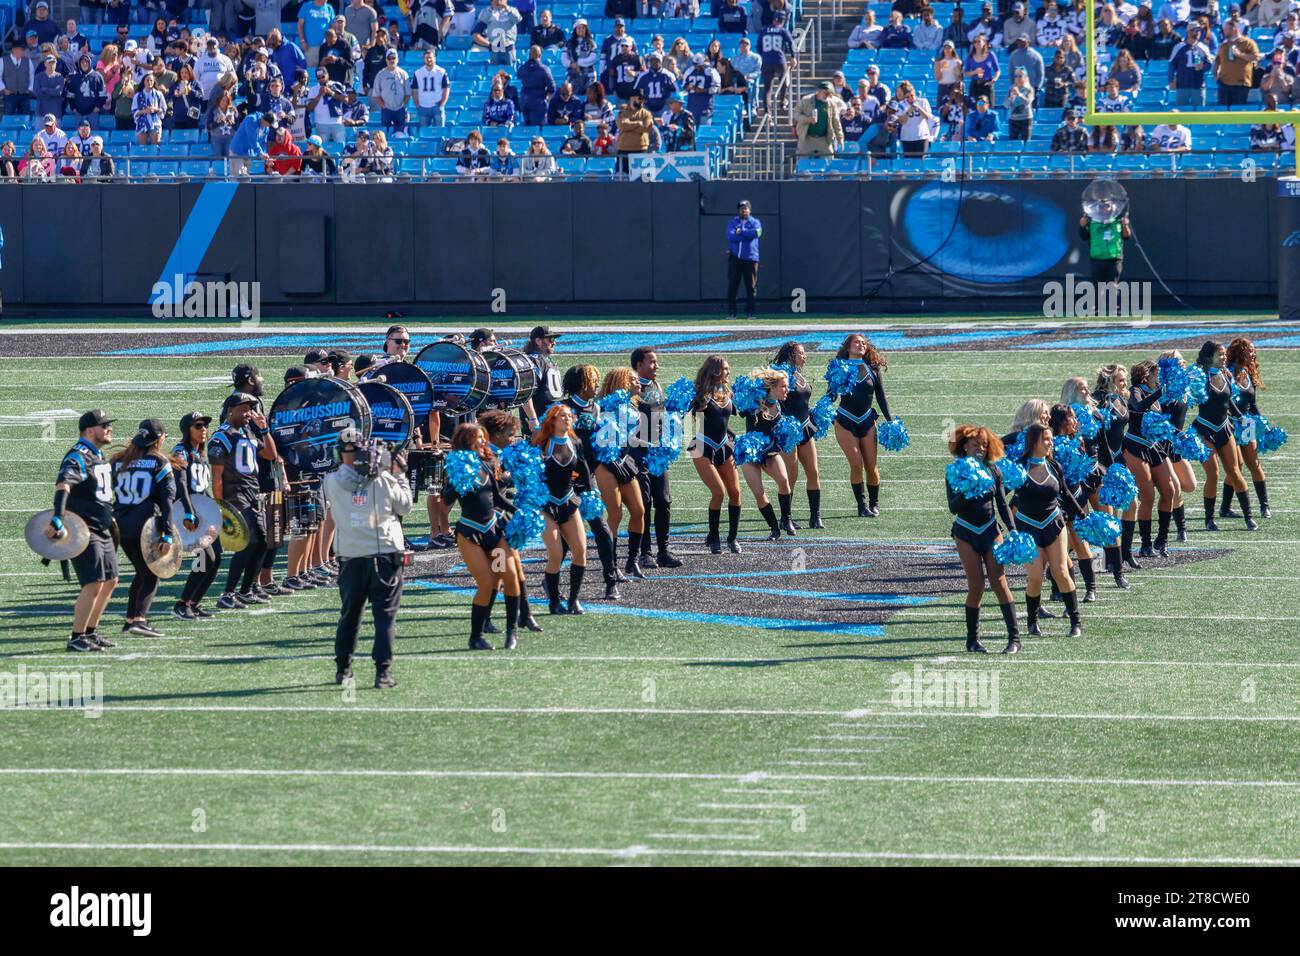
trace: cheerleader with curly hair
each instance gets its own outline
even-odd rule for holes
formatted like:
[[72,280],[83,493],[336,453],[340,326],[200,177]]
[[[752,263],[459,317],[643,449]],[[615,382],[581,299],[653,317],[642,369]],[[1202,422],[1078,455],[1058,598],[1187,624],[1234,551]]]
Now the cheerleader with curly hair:
[[1028,571],[1025,593],[1028,623],[1026,632],[1031,636],[1041,636],[1038,621],[1044,575],[1049,573],[1059,588],[1070,622],[1069,637],[1081,636],[1082,632],[1076,589],[1068,571],[1069,561],[1066,544],[1066,517],[1083,517],[1083,510],[1070,492],[1060,467],[1054,459],[1053,432],[1049,426],[1034,423],[1025,431],[1025,457],[1026,481],[1016,493],[1018,509],[1016,513],[1017,529],[1029,532],[1038,547],[1038,556]]
[[1242,507],[1247,530],[1256,531],[1259,525],[1253,519],[1251,505],[1238,464],[1239,459],[1232,422],[1232,417],[1241,417],[1242,413],[1233,400],[1231,382],[1226,370],[1226,350],[1220,343],[1208,339],[1198,352],[1197,363],[1207,375],[1206,401],[1200,404],[1193,427],[1213,453],[1204,463],[1205,477],[1204,505],[1206,531],[1219,531],[1214,518],[1215,495],[1218,490],[1218,467],[1222,463],[1225,482],[1235,492]]
[[[839,397],[834,426],[837,441],[850,466],[851,484],[860,517],[876,517],[881,513],[878,504],[881,478],[877,467],[878,449],[876,422],[881,414],[888,422],[892,419],[884,389],[882,376],[888,365],[886,358],[864,335],[853,333],[846,337],[836,355],[836,359],[852,361],[857,365],[856,381],[851,391]],[[864,476],[869,502],[864,499],[863,486]],[[879,405],[879,412],[872,404]]]
[[783,366],[790,371],[787,399],[782,403],[783,414],[794,418],[803,424],[804,434],[794,452],[781,452],[792,487],[797,484],[801,464],[806,476],[806,493],[809,506],[809,529],[825,529],[820,512],[821,495],[819,462],[815,438],[816,428],[812,421],[811,412],[812,387],[803,372],[807,357],[804,345],[792,340],[782,344],[771,364],[774,368]]
[[[639,560],[642,539],[646,533],[646,511],[637,479],[638,465],[625,444],[619,451],[617,458],[611,464],[600,460],[596,474],[596,483],[606,507],[611,535],[616,542],[624,508],[628,515],[628,554],[624,569],[627,576],[634,579],[645,579]],[[629,442],[640,419],[636,409],[641,387],[638,378],[631,368],[621,367],[609,370],[602,384],[598,397],[603,398],[621,390],[627,391],[630,396],[628,405],[610,414],[618,415],[626,427],[624,431]]]
[[[1124,463],[1136,480],[1139,491],[1138,497],[1125,513],[1122,522],[1122,557],[1135,571],[1141,568],[1132,555],[1133,522],[1135,517],[1141,541],[1138,557],[1167,556],[1166,545],[1178,486],[1163,444],[1146,437],[1142,431],[1145,415],[1163,412],[1157,362],[1146,359],[1133,366],[1130,375],[1128,432],[1124,439]],[[1157,507],[1157,493],[1159,530],[1153,542],[1151,512]]]
[[[1257,348],[1250,339],[1238,337],[1230,342],[1226,352],[1227,372],[1237,384],[1238,394],[1236,405],[1246,415],[1260,415],[1257,400],[1258,391],[1266,388],[1259,369]],[[1257,440],[1253,439],[1249,442],[1238,446],[1241,457],[1250,473],[1259,504],[1261,518],[1271,518],[1272,514],[1269,506],[1265,473],[1259,459]],[[1231,511],[1229,493],[1230,484],[1225,480],[1223,491],[1223,501],[1220,514],[1226,517],[1239,517]]]
[[[579,599],[586,568],[586,536],[579,513],[580,499],[575,489],[583,482],[586,464],[577,448],[578,440],[572,429],[576,416],[566,403],[549,408],[530,441],[541,452],[548,498],[543,510],[545,525],[543,540],[547,554],[544,578],[550,613],[578,615],[585,613]],[[559,587],[560,571],[564,556],[565,544],[571,554],[568,606],[561,600]]]
[[708,531],[705,542],[711,553],[721,554],[720,524],[722,503],[725,495],[728,503],[728,523],[727,546],[731,553],[742,553],[737,540],[741,510],[741,494],[739,476],[734,460],[735,435],[729,429],[729,420],[735,413],[730,382],[730,364],[724,356],[715,354],[708,357],[698,371],[695,380],[695,391],[691,411],[695,418],[697,431],[690,448],[693,464],[701,480],[709,490]]
[[[1078,559],[1080,572],[1085,584],[1084,604],[1097,601],[1095,577],[1092,555],[1088,545],[1075,531],[1073,517],[1067,517],[1066,524],[1068,550],[1067,561],[1071,550]],[[1096,496],[1105,474],[1097,465],[1093,469],[1081,482],[1071,482],[1061,469],[1066,481],[1065,490],[1081,505]],[[1057,404],[1051,408],[1049,425],[1054,434],[1074,438],[1078,436],[1080,428],[1075,411],[1067,404]],[[1073,563],[1068,568],[1073,578]]]
[[966,648],[967,652],[988,653],[979,639],[979,622],[986,575],[1001,610],[1007,630],[1008,643],[1003,653],[1013,654],[1019,651],[1020,637],[1014,601],[1003,567],[994,556],[993,549],[1003,539],[996,520],[999,519],[1008,532],[1016,530],[1015,519],[1009,508],[1001,472],[993,465],[1004,457],[1003,443],[987,428],[968,424],[957,425],[948,443],[949,451],[957,458],[970,457],[985,465],[993,480],[993,489],[976,498],[968,498],[953,489],[951,482],[946,482],[949,510],[955,516],[951,532],[967,581],[967,594],[965,604],[966,630]]
[[[599,491],[595,477],[599,463],[596,458],[594,436],[600,425],[603,413],[595,399],[601,383],[599,370],[593,365],[585,364],[567,368],[562,381],[565,397],[564,401],[576,415],[573,430],[578,440],[578,450],[586,465],[586,485],[578,488],[580,492]],[[585,519],[594,539],[601,564],[605,589],[604,600],[621,600],[618,584],[628,581],[617,566],[617,543],[603,515]]]
[[[774,433],[776,425],[782,416],[781,405],[788,393],[788,380],[785,373],[771,368],[754,369],[750,377],[762,383],[767,391],[756,410],[746,416],[747,433],[762,433],[772,439],[759,461],[745,461],[742,467],[743,475],[770,530],[768,540],[779,540],[783,529],[788,536],[796,534],[789,516],[792,496],[788,475]],[[776,482],[781,515],[779,521],[765,494],[763,483],[764,473]]]
[[[1185,512],[1185,496],[1197,491],[1198,483],[1190,462],[1183,458],[1170,443],[1164,443],[1163,448],[1167,455],[1174,478],[1175,497],[1172,512],[1177,542],[1187,542]],[[1165,413],[1169,414],[1173,426],[1181,432],[1185,429],[1189,407],[1186,401],[1175,399],[1162,399],[1162,406]],[[1177,361],[1181,367],[1186,367],[1186,362],[1179,350],[1171,349],[1161,353],[1160,359]]]

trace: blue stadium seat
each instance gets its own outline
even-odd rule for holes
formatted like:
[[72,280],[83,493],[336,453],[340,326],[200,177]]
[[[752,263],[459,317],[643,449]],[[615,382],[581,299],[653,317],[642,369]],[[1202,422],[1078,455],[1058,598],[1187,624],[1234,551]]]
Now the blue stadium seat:
[[569,177],[574,178],[581,177],[585,172],[586,162],[585,158],[581,157],[557,156],[556,161],[560,172]]
[[592,157],[586,160],[585,169],[586,176],[591,177],[612,178],[615,171],[615,157]]
[[[208,176],[213,173],[212,164],[210,160],[197,160],[191,159],[179,164],[181,174],[195,178],[203,178]],[[220,173],[224,170],[218,166],[216,172]]]
[[825,171],[833,175],[856,175],[859,171],[859,162],[858,157],[842,157],[838,156],[831,159],[826,165]]
[[[168,142],[174,144],[192,144],[200,142],[201,135],[201,131],[197,129],[175,129],[170,132]],[[206,136],[201,137],[206,141]]]

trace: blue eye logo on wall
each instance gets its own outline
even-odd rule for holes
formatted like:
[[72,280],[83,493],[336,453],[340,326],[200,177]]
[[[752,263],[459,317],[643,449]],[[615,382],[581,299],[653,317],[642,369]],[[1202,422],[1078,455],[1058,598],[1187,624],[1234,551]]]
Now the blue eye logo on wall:
[[898,245],[916,262],[927,260],[923,267],[943,274],[946,278],[983,286],[1015,283],[1049,271],[1071,250],[1067,212],[1056,201],[1026,189],[983,182],[976,186],[938,182],[898,192],[892,211]]

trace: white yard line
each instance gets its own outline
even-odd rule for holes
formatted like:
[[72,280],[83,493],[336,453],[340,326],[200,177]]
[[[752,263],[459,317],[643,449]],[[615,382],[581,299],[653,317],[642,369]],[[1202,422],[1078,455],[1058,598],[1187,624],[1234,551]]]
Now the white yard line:
[[695,841],[717,840],[732,841],[750,841],[760,839],[761,834],[732,834],[710,833],[697,834],[693,833],[652,833],[647,835],[649,839],[657,839]]
[[702,825],[784,825],[783,821],[764,818],[749,819],[741,818],[674,818],[670,821],[675,824]]

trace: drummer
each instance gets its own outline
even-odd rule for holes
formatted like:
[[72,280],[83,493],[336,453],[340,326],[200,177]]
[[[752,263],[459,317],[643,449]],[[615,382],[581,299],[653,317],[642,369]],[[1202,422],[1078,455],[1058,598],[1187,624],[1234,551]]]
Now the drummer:
[[314,372],[316,376],[334,375],[333,365],[330,359],[330,354],[326,349],[316,348],[308,351],[303,364]]
[[[410,331],[403,325],[393,325],[386,332],[384,347],[384,353],[388,360],[405,361],[410,351],[411,343]],[[358,373],[362,370],[357,368]]]
[[165,556],[176,546],[171,518],[172,506],[177,496],[176,473],[186,467],[184,462],[165,453],[162,448],[167,436],[164,423],[156,419],[143,420],[127,447],[110,459],[115,479],[116,499],[114,517],[119,529],[122,547],[136,572],[129,589],[123,633],[146,637],[164,637],[163,633],[149,624],[148,613],[159,584],[159,578],[149,564],[143,534],[151,520],[157,518],[159,555]]
[[[323,534],[319,523],[312,532],[291,538],[288,545],[286,574],[283,585],[289,592],[315,589],[322,584],[322,576],[308,569],[316,566],[308,562],[318,556],[318,547]],[[324,518],[324,505],[320,479],[312,474],[305,475],[291,462],[285,461],[285,472],[289,492],[308,495],[316,499],[317,512]],[[284,384],[286,388],[299,381],[317,376],[307,365],[295,365],[289,367],[284,374]]]
[[565,396],[562,384],[562,376],[552,357],[556,348],[556,342],[561,334],[548,326],[537,326],[532,329],[524,351],[537,370],[537,385],[530,401],[521,407],[520,414],[525,426],[525,434],[531,434],[535,429],[535,423],[541,420],[552,405],[562,402]]
[[79,420],[80,438],[64,456],[56,481],[52,516],[46,534],[51,539],[62,538],[69,533],[64,525],[64,515],[69,512],[80,517],[89,529],[89,544],[72,561],[81,589],[75,605],[73,627],[66,649],[71,652],[94,652],[115,646],[115,642],[98,636],[97,626],[117,583],[118,565],[112,524],[114,495],[111,467],[102,451],[112,440],[112,419],[97,409],[84,413]]
[[227,399],[226,420],[217,430],[209,444],[208,453],[213,469],[213,493],[241,515],[249,531],[249,543],[232,557],[225,591],[218,600],[218,607],[229,610],[247,607],[250,603],[265,604],[269,599],[252,591],[267,548],[258,480],[258,460],[272,462],[277,458],[276,446],[256,397],[245,393],[236,393]]
[[350,353],[343,350],[336,349],[329,352],[327,358],[332,370],[331,374],[346,381],[352,381],[353,364],[354,360]]
[[[211,469],[207,455],[209,428],[212,418],[198,411],[191,411],[180,420],[181,441],[172,448],[172,456],[185,463],[185,476],[178,481],[178,491],[184,501],[187,496],[190,500],[186,517],[187,527],[195,510],[194,497],[211,495]],[[222,555],[221,541],[218,536],[196,556],[193,568],[172,611],[173,616],[182,620],[209,619],[213,615],[200,605],[219,571]]]

